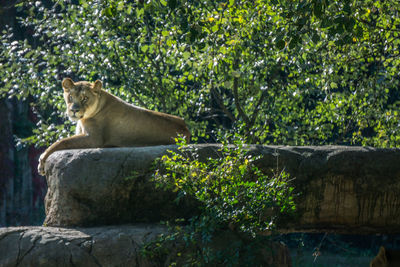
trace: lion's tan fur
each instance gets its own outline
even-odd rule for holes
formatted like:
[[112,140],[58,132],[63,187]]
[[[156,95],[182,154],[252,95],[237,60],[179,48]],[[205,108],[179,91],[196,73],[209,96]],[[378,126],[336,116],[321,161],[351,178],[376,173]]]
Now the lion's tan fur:
[[83,81],[74,83],[71,79],[67,78],[63,80],[64,96],[67,106],[67,114],[73,120],[78,121],[76,135],[58,141],[52,145],[41,155],[38,168],[40,173],[44,175],[44,164],[49,155],[57,150],[83,148],[112,147],[162,145],[175,143],[175,138],[179,135],[184,135],[188,141],[190,137],[190,133],[183,119],[176,116],[149,110],[132,105],[109,93],[102,89],[102,83],[98,81],[91,83]]

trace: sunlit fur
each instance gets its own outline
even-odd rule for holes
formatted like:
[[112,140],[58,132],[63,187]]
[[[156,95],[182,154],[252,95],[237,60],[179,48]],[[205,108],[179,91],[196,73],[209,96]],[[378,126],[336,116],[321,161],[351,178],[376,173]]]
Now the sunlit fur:
[[115,147],[144,146],[175,144],[175,138],[179,135],[185,136],[188,143],[190,138],[190,133],[183,119],[172,115],[149,110],[132,105],[109,93],[102,89],[102,82],[98,80],[93,83],[84,81],[78,82],[74,82],[69,78],[65,78],[62,83],[64,91],[64,98],[67,105],[67,114],[71,120],[77,121],[76,135],[60,140],[49,147],[40,157],[39,162],[38,170],[40,174],[44,175],[44,164],[49,155],[58,150],[69,149]]

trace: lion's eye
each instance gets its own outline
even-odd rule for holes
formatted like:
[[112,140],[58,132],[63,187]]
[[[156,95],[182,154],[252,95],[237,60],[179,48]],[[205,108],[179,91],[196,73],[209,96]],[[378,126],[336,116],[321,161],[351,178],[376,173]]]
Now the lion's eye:
[[70,103],[71,102],[73,101],[73,100],[71,95],[70,94],[68,99]]
[[89,98],[85,96],[84,98],[83,96],[82,102],[86,102],[88,99]]

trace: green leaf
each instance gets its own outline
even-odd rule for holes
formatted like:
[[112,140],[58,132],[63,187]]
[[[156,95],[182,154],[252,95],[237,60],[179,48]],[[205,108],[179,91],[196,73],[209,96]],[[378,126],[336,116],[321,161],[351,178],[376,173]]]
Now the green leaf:
[[185,60],[187,60],[191,55],[191,53],[186,51],[185,52],[184,51],[182,55]]
[[142,46],[141,47],[141,51],[145,53],[149,50],[149,46],[145,45],[144,45]]

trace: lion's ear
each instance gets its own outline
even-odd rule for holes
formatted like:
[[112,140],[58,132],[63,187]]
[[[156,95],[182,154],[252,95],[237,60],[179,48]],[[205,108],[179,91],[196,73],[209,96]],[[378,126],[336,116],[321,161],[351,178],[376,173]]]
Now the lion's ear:
[[100,80],[96,80],[94,83],[93,87],[93,91],[96,92],[100,92],[102,88],[102,82]]
[[67,92],[75,86],[75,85],[72,79],[70,78],[65,78],[62,82],[62,86],[65,92],[66,90]]

